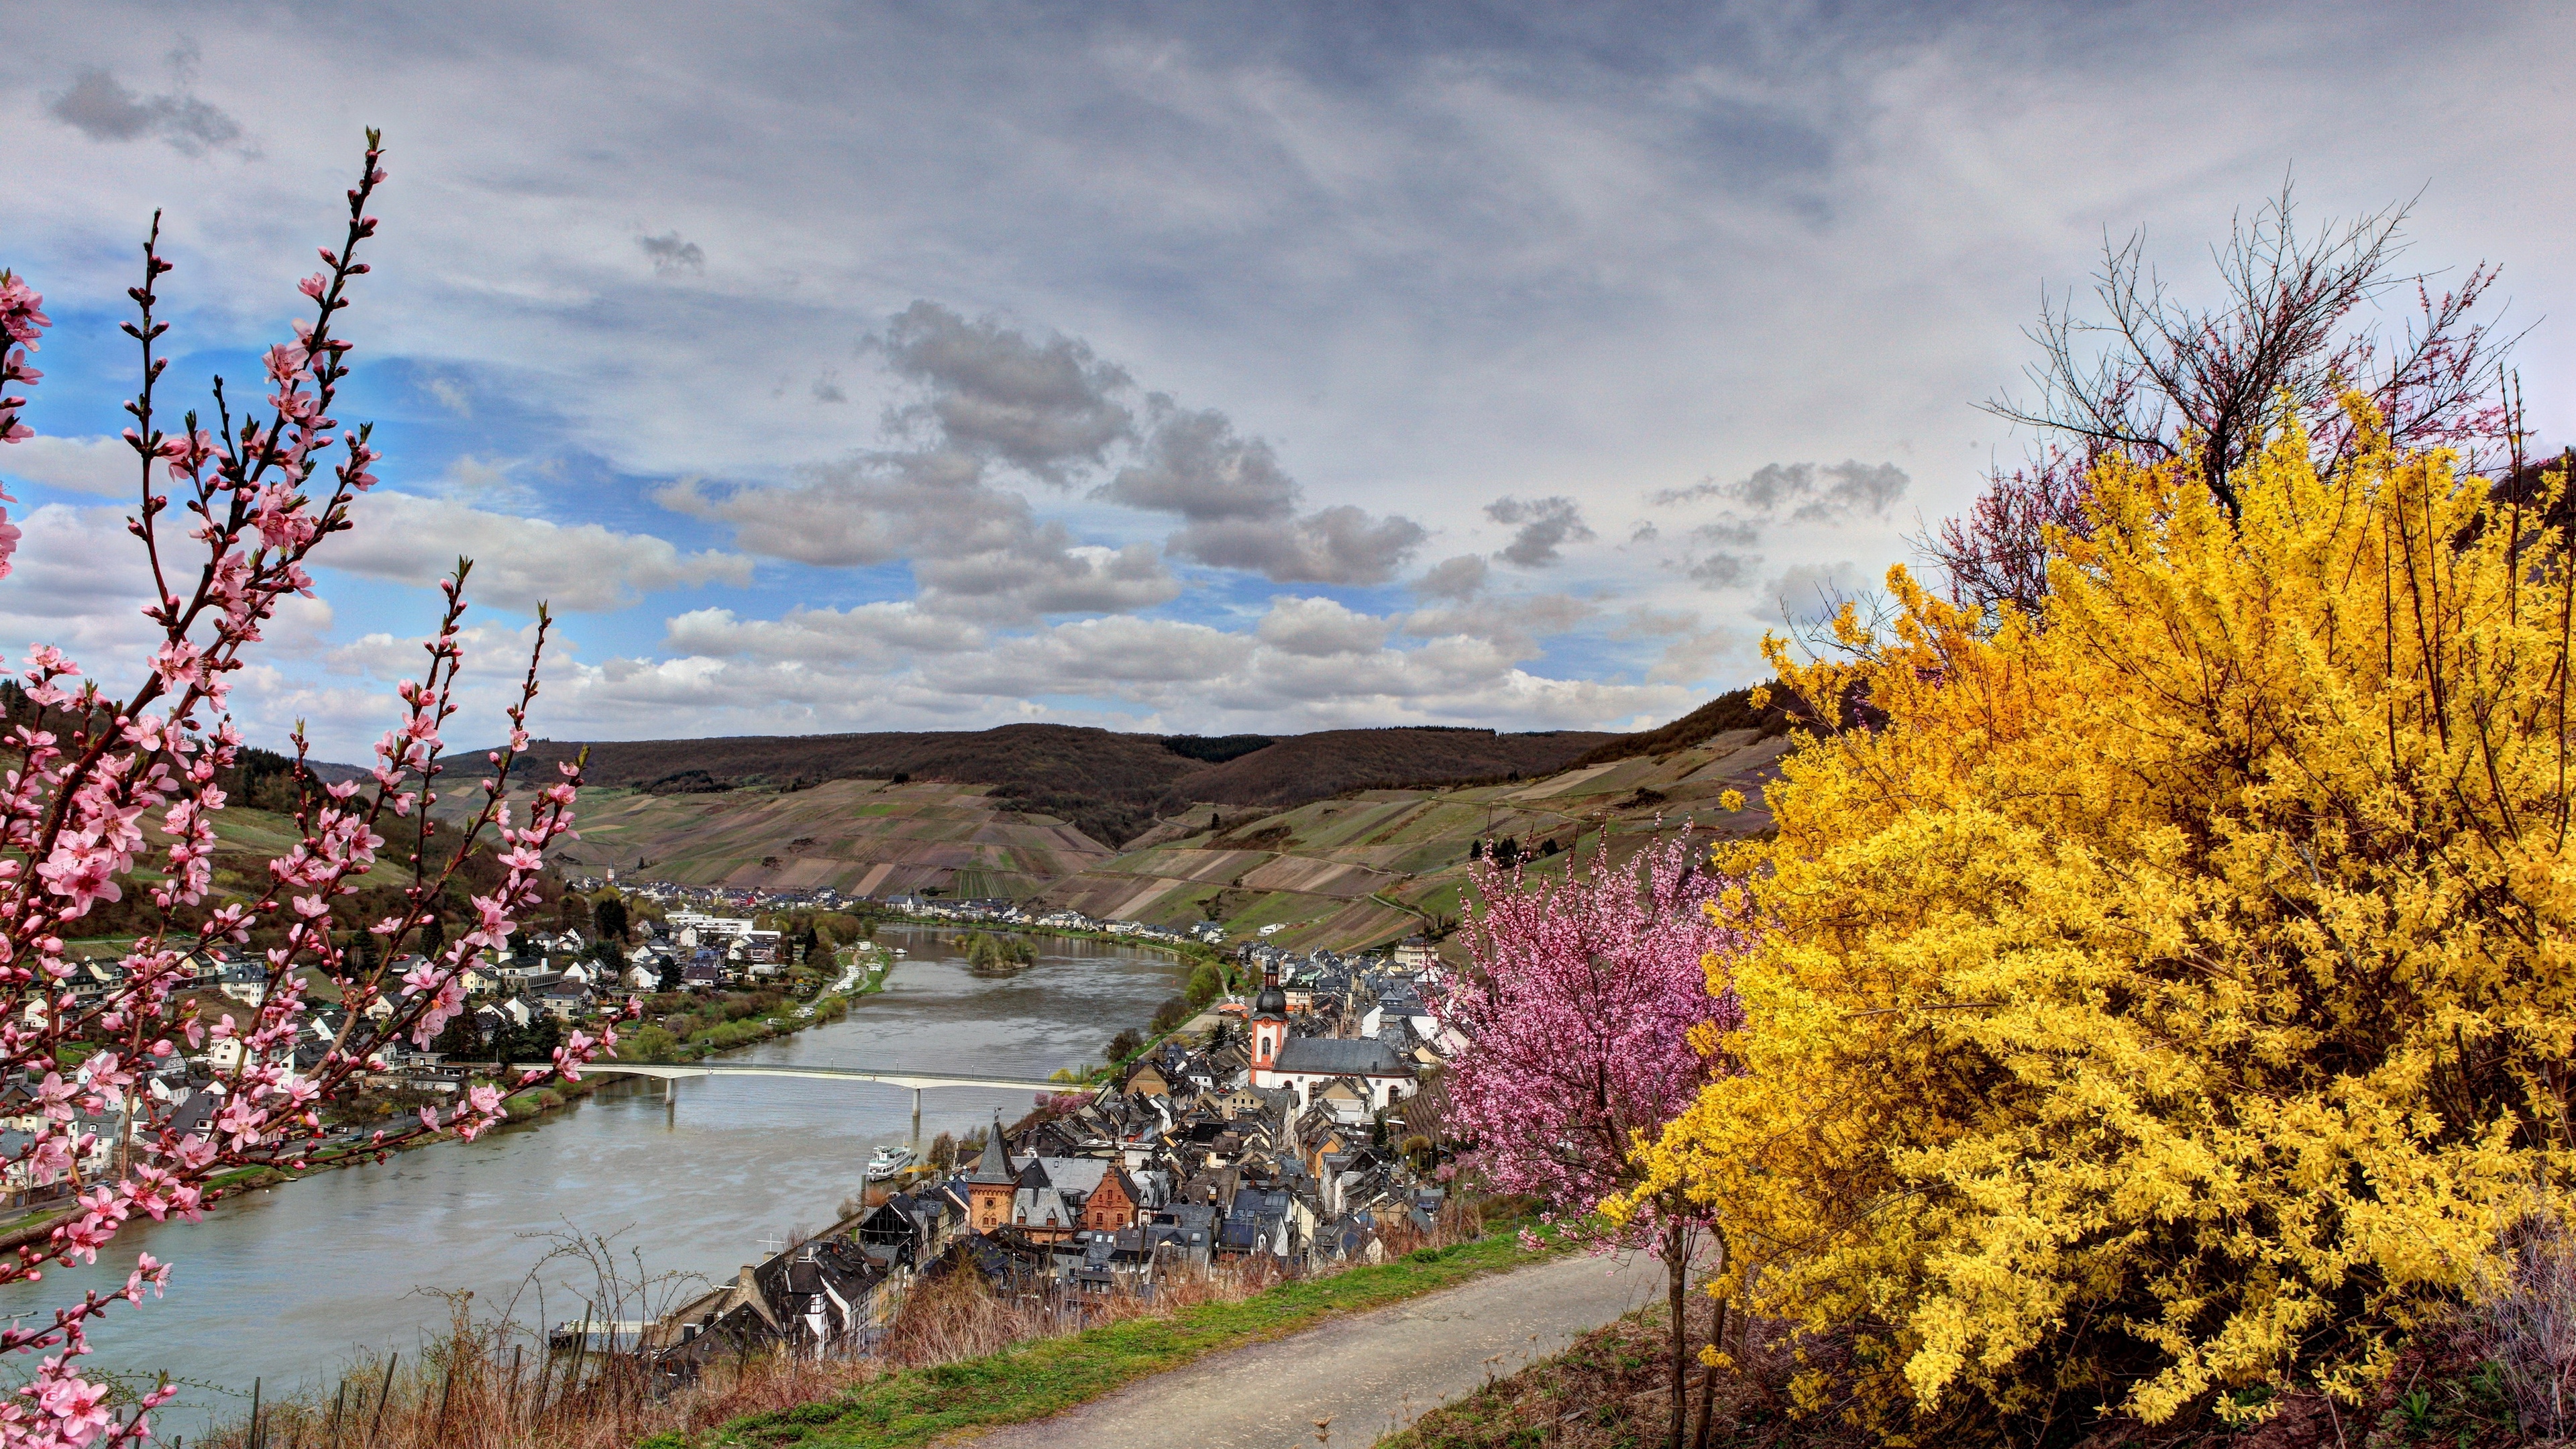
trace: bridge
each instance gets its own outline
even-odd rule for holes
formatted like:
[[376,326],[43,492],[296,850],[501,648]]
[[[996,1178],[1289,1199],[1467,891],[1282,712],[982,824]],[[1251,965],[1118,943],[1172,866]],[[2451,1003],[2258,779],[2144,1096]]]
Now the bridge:
[[[939,1073],[905,1069],[874,1069],[782,1064],[730,1063],[634,1063],[603,1061],[583,1065],[584,1075],[625,1075],[663,1080],[665,1103],[672,1101],[672,1083],[682,1079],[721,1076],[739,1076],[879,1083],[913,1090],[911,1146],[917,1160],[922,1150],[920,1123],[921,1093],[928,1089],[964,1087],[1041,1092],[1081,1091],[1084,1084],[1011,1077]],[[551,1064],[514,1064],[506,1070],[515,1073],[544,1069]]]

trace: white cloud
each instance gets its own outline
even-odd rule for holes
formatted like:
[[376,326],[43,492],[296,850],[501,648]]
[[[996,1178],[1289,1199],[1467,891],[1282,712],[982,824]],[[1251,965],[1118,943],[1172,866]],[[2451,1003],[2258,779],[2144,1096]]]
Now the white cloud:
[[842,610],[800,608],[777,620],[739,620],[730,609],[709,608],[676,616],[667,621],[664,647],[683,655],[738,657],[765,662],[796,660],[819,663],[879,662],[903,652],[949,653],[980,648],[985,642],[985,631],[967,622],[926,612],[907,602],[878,602]]
[[1254,632],[1263,643],[1289,654],[1318,657],[1375,651],[1383,646],[1393,627],[1390,620],[1358,613],[1327,597],[1282,597],[1272,599],[1270,611],[1259,621]]
[[1752,608],[1752,614],[1767,621],[1801,623],[1831,616],[1840,605],[1874,583],[1870,570],[1848,560],[1829,563],[1793,565],[1767,581],[1761,591],[1761,601]]
[[335,569],[412,584],[432,585],[453,570],[460,554],[475,561],[466,592],[476,602],[524,612],[542,600],[565,612],[597,612],[627,607],[646,592],[722,580],[739,584],[750,581],[750,559],[710,550],[686,555],[668,541],[649,535],[616,532],[596,523],[567,524],[482,511],[460,502],[381,490],[365,496],[353,510],[354,530],[325,541],[315,552],[316,561]]
[[17,477],[69,491],[117,497],[136,497],[140,486],[140,461],[131,445],[115,436],[81,438],[38,435],[0,449],[0,477]]

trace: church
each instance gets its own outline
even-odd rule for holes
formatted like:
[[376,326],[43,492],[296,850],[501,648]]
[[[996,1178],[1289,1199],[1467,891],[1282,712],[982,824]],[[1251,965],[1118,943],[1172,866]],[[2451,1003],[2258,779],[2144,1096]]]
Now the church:
[[1314,1093],[1337,1080],[1350,1079],[1366,1097],[1370,1111],[1382,1111],[1413,1094],[1418,1085],[1415,1070],[1394,1047],[1377,1038],[1314,1038],[1294,1034],[1285,997],[1274,968],[1265,969],[1262,990],[1254,1002],[1248,1024],[1253,1049],[1247,1082],[1256,1089],[1292,1088],[1301,1109],[1311,1104]]

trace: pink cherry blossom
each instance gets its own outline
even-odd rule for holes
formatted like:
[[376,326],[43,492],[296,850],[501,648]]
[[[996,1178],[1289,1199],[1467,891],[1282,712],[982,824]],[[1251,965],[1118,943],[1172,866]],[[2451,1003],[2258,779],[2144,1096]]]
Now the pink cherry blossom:
[[[165,433],[159,287],[172,268],[149,237],[135,299],[142,379],[125,437],[148,472],[130,530],[151,558],[149,668],[128,696],[111,694],[50,644],[33,647],[21,663],[27,699],[70,718],[10,731],[16,768],[0,772],[0,1074],[34,1082],[36,1126],[0,1155],[0,1164],[34,1183],[77,1180],[81,1193],[42,1239],[0,1257],[0,1284],[41,1282],[47,1265],[93,1263],[134,1217],[195,1222],[229,1169],[302,1165],[323,1103],[347,1097],[401,1038],[426,1042],[463,1004],[462,974],[481,944],[505,941],[536,903],[546,847],[571,830],[578,772],[535,792],[514,824],[506,783],[461,830],[440,829],[445,853],[404,861],[412,902],[375,926],[386,961],[417,944],[431,916],[421,902],[448,898],[469,852],[497,838],[502,879],[474,898],[475,928],[395,983],[341,952],[333,907],[369,876],[393,821],[434,800],[446,725],[456,710],[464,592],[452,578],[426,668],[399,691],[405,718],[379,747],[374,780],[318,788],[294,739],[300,838],[191,930],[164,924],[211,893],[215,819],[229,802],[215,782],[238,763],[245,742],[225,713],[227,691],[286,596],[311,591],[314,552],[348,526],[348,502],[375,482],[366,431],[331,432],[351,344],[331,332],[350,280],[368,272],[351,254],[377,227],[364,210],[383,173],[371,133],[362,184],[351,190],[345,240],[299,289],[317,304],[265,358],[269,412],[230,410],[228,427]],[[156,1389],[120,1404],[78,1371],[93,1320],[163,1290],[170,1270],[146,1254],[117,1293],[97,1293],[0,1325],[0,1355],[31,1355],[20,1388],[0,1394],[0,1446],[136,1445],[169,1391]],[[103,902],[122,902],[129,881],[159,910],[122,959],[123,981],[93,998],[73,991],[63,929]],[[257,929],[282,942],[265,951],[266,994],[245,1016],[205,1021],[178,1003],[184,962],[193,951],[243,946]],[[0,270],[0,440],[27,437],[14,388],[41,376],[26,363],[49,319],[25,282]],[[180,1132],[171,1095],[147,1089],[146,1073],[212,1042],[217,1112],[202,1131]],[[304,987],[312,976],[328,980],[350,1014],[322,1062],[296,1068],[312,1022]],[[470,1136],[503,1119],[499,1090],[476,1083],[443,1125]],[[573,1074],[616,1040],[612,1029],[574,1035],[530,1084]],[[97,1169],[98,1140],[79,1123],[111,1112],[132,1123],[132,1151]],[[540,608],[534,650],[506,726],[522,742],[551,621]],[[434,1111],[370,1140],[384,1148],[443,1126]],[[0,575],[22,538],[0,512]],[[158,869],[133,880],[147,847]],[[166,472],[171,497],[147,491]]]

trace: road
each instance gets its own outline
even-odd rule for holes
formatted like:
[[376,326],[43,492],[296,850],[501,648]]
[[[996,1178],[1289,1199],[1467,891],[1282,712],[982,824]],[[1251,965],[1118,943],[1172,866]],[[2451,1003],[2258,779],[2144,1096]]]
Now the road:
[[1484,1382],[1561,1351],[1576,1337],[1662,1295],[1662,1265],[1641,1255],[1620,1264],[1581,1256],[1478,1279],[1450,1290],[1326,1324],[1276,1341],[1216,1354],[1049,1419],[1000,1428],[968,1441],[979,1449],[1076,1449],[1094,1445],[1133,1449],[1290,1449],[1317,1444],[1315,1421],[1328,1418],[1332,1445],[1365,1446]]

